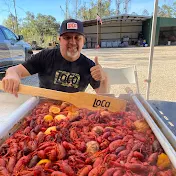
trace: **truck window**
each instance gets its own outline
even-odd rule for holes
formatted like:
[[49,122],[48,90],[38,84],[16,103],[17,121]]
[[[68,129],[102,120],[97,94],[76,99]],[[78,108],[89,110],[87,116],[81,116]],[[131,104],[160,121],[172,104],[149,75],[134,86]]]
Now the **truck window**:
[[5,40],[4,33],[3,35],[1,28],[0,30],[0,40]]
[[17,38],[16,35],[11,31],[9,29],[5,28],[3,28],[3,30],[8,40],[15,40],[16,42]]

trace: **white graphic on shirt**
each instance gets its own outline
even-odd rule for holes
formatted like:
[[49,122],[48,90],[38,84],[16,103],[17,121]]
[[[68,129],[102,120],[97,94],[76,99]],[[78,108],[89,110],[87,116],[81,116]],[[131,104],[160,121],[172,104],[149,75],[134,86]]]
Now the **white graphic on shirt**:
[[78,88],[79,86],[80,79],[80,75],[77,73],[72,73],[64,71],[59,70],[57,71],[56,72],[54,82],[54,84],[59,84],[65,87],[69,87]]

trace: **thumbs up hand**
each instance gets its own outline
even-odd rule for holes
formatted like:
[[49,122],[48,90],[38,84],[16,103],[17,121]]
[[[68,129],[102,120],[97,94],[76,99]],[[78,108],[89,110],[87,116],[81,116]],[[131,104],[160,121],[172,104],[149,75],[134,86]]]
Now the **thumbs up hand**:
[[97,55],[94,59],[95,65],[99,65],[98,59]]
[[92,76],[94,80],[99,81],[103,81],[105,78],[105,74],[101,66],[98,61],[98,57],[96,56],[94,60],[95,64],[95,66],[93,66],[90,70]]

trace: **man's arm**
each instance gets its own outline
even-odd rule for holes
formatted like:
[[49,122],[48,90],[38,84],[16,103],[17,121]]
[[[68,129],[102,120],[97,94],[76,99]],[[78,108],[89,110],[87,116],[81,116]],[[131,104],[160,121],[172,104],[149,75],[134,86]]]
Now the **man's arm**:
[[100,87],[96,89],[95,90],[95,91],[97,94],[102,93],[109,93],[110,91],[110,87],[107,75],[108,74],[104,73],[105,74],[104,78],[105,76],[105,79],[101,81],[100,82]]
[[21,65],[14,66],[7,69],[5,77],[2,80],[3,88],[5,92],[11,93],[15,95],[17,98],[17,93],[18,91],[21,78],[28,76],[30,76],[30,74],[26,68],[23,65],[19,64]]

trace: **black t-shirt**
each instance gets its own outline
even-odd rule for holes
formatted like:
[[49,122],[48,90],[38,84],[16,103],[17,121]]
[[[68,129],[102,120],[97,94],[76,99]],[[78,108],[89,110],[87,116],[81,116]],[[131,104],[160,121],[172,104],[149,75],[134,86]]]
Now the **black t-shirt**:
[[22,65],[28,70],[31,75],[37,73],[38,73],[40,87],[50,89],[66,92],[70,92],[70,93],[74,92],[83,91],[87,88],[88,84],[90,84],[94,90],[100,86],[100,81],[95,81],[92,77],[90,73],[90,68],[96,65],[95,64],[95,63],[82,54],[80,56],[76,61],[72,62],[70,62],[63,58],[61,54],[59,49],[48,49],[40,52],[34,55]]

